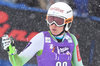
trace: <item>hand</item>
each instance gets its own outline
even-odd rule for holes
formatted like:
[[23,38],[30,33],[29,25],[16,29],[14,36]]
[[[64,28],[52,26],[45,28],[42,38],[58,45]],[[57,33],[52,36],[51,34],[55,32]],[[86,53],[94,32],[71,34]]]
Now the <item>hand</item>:
[[5,34],[2,38],[2,45],[4,50],[9,50],[7,49],[11,43],[11,40],[7,34]]

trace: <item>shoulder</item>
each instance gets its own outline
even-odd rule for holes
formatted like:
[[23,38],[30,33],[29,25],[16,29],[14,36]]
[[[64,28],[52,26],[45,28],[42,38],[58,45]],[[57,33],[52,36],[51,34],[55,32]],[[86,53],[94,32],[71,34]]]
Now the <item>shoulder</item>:
[[71,32],[70,35],[71,36],[74,43],[76,46],[78,43],[77,38],[75,36],[75,34],[74,36]]
[[45,33],[49,32],[47,31],[44,31],[40,32],[34,36],[31,40],[38,40],[36,39],[41,40],[39,39],[43,40]]
[[39,33],[35,36],[41,36],[45,34],[42,32]]
[[71,33],[68,33],[71,35],[72,39],[76,39],[75,35]]
[[41,32],[37,34],[29,41],[38,40],[42,40],[44,38],[44,34],[45,33]]
[[41,31],[43,32],[39,32],[36,36],[44,36],[44,33],[47,33],[49,31]]
[[33,37],[34,38],[39,37],[43,37],[44,35],[44,33],[43,32],[39,32],[38,34]]
[[31,46],[29,46],[37,50],[38,51],[42,49],[43,49],[44,43],[44,36],[43,32],[41,32],[39,33],[33,37],[30,41],[31,42]]

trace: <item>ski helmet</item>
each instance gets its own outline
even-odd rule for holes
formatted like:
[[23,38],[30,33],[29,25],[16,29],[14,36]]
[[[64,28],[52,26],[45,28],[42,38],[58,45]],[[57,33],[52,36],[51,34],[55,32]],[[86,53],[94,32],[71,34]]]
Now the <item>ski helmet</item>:
[[64,20],[63,25],[65,25],[65,29],[64,27],[65,31],[68,31],[71,26],[73,19],[73,12],[71,7],[67,4],[63,2],[57,2],[53,4],[52,4],[48,10],[46,20],[48,24],[48,18],[49,16],[53,16],[61,18],[65,19]]

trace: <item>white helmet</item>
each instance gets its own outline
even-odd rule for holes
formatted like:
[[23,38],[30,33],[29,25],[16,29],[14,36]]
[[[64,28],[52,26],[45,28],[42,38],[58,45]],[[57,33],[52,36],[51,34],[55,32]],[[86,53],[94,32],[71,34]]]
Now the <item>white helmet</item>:
[[65,19],[64,22],[65,20],[64,24],[66,24],[65,29],[67,31],[68,31],[70,27],[72,25],[70,24],[70,26],[68,25],[69,23],[72,23],[73,19],[73,12],[71,7],[67,4],[63,2],[57,2],[53,4],[53,6],[52,4],[48,10],[47,14],[47,18],[49,16],[54,16],[59,17]]

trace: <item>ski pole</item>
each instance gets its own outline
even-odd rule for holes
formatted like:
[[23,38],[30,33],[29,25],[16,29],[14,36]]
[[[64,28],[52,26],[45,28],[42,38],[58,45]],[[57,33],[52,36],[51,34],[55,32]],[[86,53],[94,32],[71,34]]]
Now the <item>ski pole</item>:
[[15,66],[16,66],[16,64],[15,59],[13,54],[15,51],[13,49],[12,45],[10,43],[9,48],[9,52],[11,55],[14,65]]

